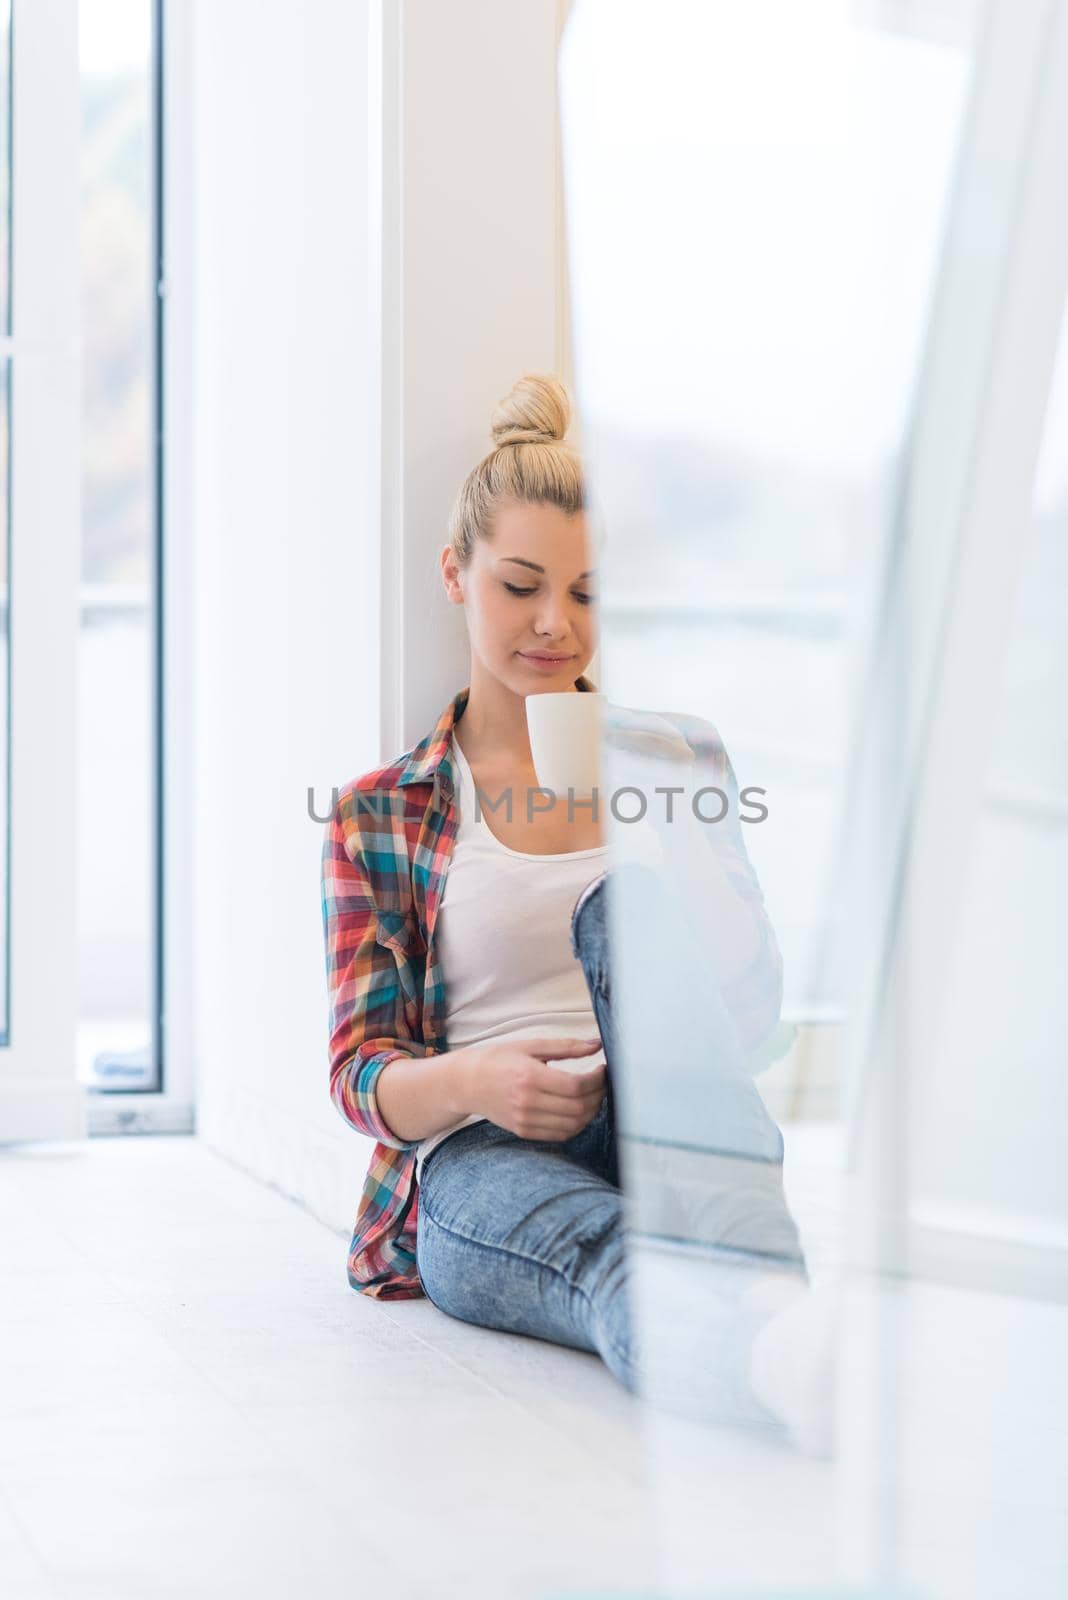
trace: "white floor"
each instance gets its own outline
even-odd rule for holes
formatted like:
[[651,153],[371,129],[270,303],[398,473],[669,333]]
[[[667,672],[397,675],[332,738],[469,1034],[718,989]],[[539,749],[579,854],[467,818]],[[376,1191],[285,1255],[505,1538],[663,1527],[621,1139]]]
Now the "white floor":
[[[423,1300],[383,1303],[352,1293],[344,1276],[345,1240],[188,1137],[102,1139],[0,1152],[0,1593],[4,1600],[153,1600],[157,1596],[363,1596],[561,1600],[565,1597],[798,1594],[892,1570],[894,1536],[908,1542],[910,1593],[933,1600],[1061,1600],[1068,1592],[1068,1499],[1063,1390],[1049,1391],[1051,1339],[1067,1350],[1065,1309],[935,1288],[910,1304],[909,1343],[936,1353],[910,1368],[903,1388],[919,1421],[887,1432],[879,1378],[852,1359],[843,1393],[852,1430],[836,1463],[811,1463],[736,1436],[651,1420],[594,1356],[457,1323]],[[794,1213],[829,1252],[827,1195],[797,1177]],[[905,1465],[907,1494],[889,1472],[890,1457]],[[858,1299],[853,1326],[859,1340],[865,1310]],[[862,1343],[877,1370],[879,1341]]]
[[163,1595],[350,1596],[543,1595],[572,1583],[638,1584],[649,1569],[635,1403],[594,1356],[454,1322],[424,1299],[384,1304],[352,1292],[345,1278],[345,1241],[190,1138],[91,1139],[84,1148],[40,1145],[0,1154],[0,1260],[5,1288],[0,1303],[0,1592],[6,1600],[68,1595],[102,1600]]

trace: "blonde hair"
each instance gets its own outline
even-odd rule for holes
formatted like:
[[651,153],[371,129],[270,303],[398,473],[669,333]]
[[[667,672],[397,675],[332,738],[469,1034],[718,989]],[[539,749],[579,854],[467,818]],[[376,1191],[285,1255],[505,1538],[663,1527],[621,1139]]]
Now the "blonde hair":
[[471,558],[475,541],[492,536],[494,515],[505,502],[540,503],[556,506],[570,516],[584,510],[587,502],[580,456],[564,439],[571,417],[571,402],[563,383],[550,374],[524,374],[496,408],[490,425],[495,447],[469,473],[458,494],[448,524],[448,538],[459,566],[465,566]]

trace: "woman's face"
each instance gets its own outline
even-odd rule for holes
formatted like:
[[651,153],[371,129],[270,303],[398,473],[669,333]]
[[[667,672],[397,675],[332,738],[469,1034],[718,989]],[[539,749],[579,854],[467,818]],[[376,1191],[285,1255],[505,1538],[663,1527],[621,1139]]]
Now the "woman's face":
[[477,540],[468,567],[459,569],[448,545],[442,552],[441,565],[447,594],[451,602],[464,605],[472,652],[492,675],[518,694],[566,690],[582,674],[596,650],[596,593],[584,514],[568,515],[551,505],[509,503],[498,510],[491,539]]

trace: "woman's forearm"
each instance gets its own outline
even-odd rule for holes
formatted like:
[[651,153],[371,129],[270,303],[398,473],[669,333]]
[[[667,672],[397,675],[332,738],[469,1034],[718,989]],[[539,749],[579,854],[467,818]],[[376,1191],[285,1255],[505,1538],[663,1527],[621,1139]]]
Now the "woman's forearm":
[[462,1048],[415,1060],[398,1058],[387,1063],[377,1080],[375,1092],[379,1111],[390,1129],[400,1140],[417,1140],[441,1131],[471,1114],[470,1054]]

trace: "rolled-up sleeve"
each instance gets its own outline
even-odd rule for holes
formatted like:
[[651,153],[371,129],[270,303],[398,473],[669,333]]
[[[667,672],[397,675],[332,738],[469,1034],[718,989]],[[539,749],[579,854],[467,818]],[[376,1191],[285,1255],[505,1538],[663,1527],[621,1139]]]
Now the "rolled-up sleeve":
[[413,1149],[420,1141],[399,1139],[387,1125],[377,1105],[376,1087],[382,1072],[392,1059],[424,1057],[431,1052],[412,1038],[405,1013],[403,990],[393,949],[378,940],[379,921],[367,871],[358,846],[346,831],[340,804],[325,829],[321,861],[321,895],[329,1008],[329,1093],[341,1116],[354,1128],[384,1145],[398,1149]]

